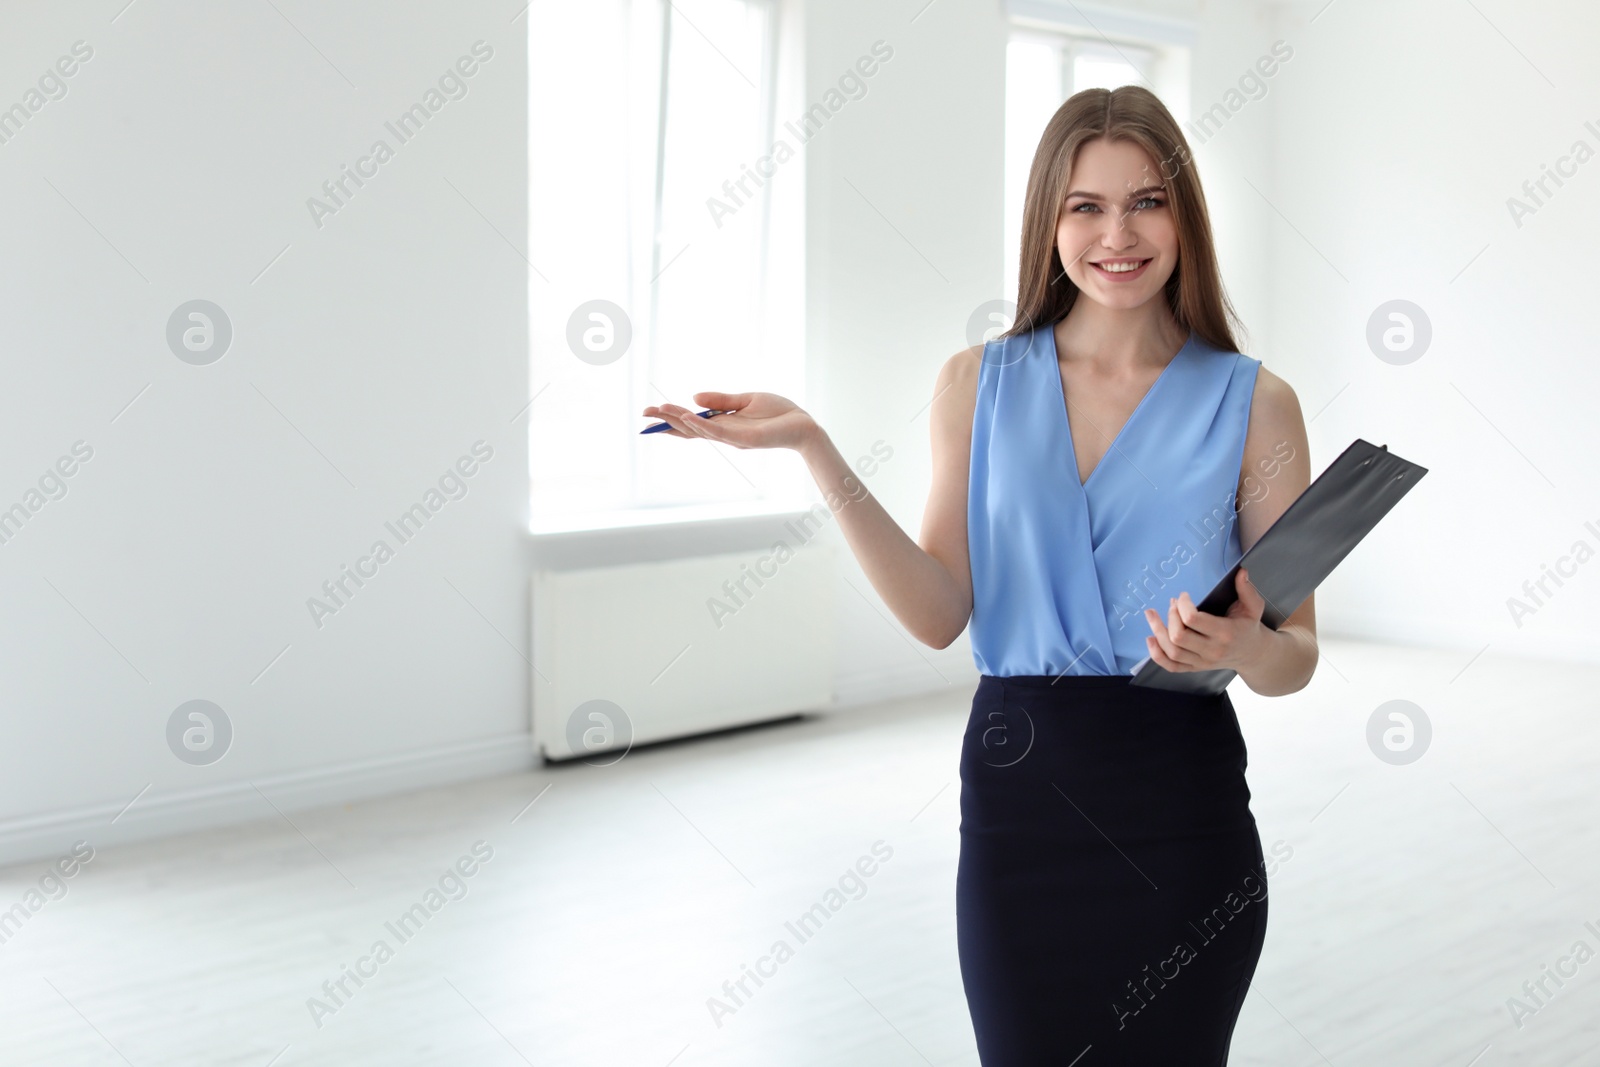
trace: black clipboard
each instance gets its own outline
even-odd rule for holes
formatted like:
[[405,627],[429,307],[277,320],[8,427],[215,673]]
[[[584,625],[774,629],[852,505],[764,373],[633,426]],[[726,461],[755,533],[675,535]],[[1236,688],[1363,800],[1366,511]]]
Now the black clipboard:
[[[1426,473],[1427,469],[1358,438],[1324,470],[1196,606],[1201,610],[1221,617],[1237,599],[1236,582],[1240,567],[1250,570],[1251,580],[1266,601],[1261,622],[1275,631]],[[1175,691],[1211,694],[1222,693],[1237,674],[1233,669],[1170,672],[1147,657],[1132,669],[1132,684]]]

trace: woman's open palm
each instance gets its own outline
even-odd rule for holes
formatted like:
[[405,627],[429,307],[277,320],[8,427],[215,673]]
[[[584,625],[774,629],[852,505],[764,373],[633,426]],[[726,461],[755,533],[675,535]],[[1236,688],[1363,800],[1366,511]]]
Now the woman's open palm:
[[662,432],[681,437],[700,437],[725,443],[741,449],[760,448],[800,448],[817,432],[816,424],[809,414],[789,400],[776,394],[756,392],[735,394],[701,392],[694,395],[695,402],[703,407],[728,413],[708,418],[699,417],[689,409],[673,404],[645,407],[643,415],[665,420],[672,428]]

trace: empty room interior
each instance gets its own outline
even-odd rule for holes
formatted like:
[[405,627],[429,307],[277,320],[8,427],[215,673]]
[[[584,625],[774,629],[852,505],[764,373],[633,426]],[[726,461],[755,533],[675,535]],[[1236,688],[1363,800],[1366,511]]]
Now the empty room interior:
[[236,1067],[390,1064],[689,1067],[1564,1066],[1600,1061],[1600,619],[1600,490],[1593,254],[1600,226],[1600,9],[1552,0],[676,0],[16,1],[0,9],[0,595],[0,1065]]

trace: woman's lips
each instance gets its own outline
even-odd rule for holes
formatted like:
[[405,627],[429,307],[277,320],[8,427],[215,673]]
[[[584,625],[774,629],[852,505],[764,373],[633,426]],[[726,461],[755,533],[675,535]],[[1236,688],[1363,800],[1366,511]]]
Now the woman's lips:
[[[1137,267],[1131,270],[1126,269],[1118,271],[1109,270],[1098,262],[1089,263],[1091,267],[1101,278],[1115,282],[1123,282],[1133,280],[1141,276],[1153,260],[1152,257],[1143,260]],[[1104,261],[1115,263],[1126,263],[1132,260],[1118,260]]]

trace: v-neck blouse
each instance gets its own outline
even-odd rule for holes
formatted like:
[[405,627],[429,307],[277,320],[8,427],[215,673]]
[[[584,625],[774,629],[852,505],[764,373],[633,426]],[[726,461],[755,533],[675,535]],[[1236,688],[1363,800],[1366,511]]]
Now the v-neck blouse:
[[978,671],[994,676],[1128,673],[1147,654],[1145,606],[1166,617],[1168,599],[1185,590],[1197,601],[1240,559],[1235,501],[1259,359],[1213,348],[1193,333],[1147,391],[1086,481],[1080,483],[1052,325],[985,344],[973,420],[968,506],[968,542],[974,603],[969,635]]

